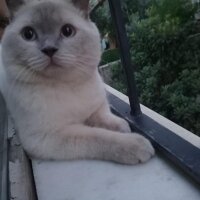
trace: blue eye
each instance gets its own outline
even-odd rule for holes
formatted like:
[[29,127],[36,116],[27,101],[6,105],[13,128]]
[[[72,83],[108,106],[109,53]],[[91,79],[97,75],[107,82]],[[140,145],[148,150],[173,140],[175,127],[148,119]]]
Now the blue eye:
[[35,31],[32,27],[26,26],[28,27],[24,27],[22,30],[21,34],[24,39],[28,41],[32,41],[36,39],[37,35]]
[[72,25],[68,24],[64,25],[61,29],[61,34],[66,37],[70,37],[74,36],[76,32],[74,27]]

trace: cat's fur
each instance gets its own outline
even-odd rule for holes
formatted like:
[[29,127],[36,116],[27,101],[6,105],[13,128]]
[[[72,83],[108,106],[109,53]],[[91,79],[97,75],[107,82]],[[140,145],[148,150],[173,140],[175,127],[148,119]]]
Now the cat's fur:
[[[36,158],[43,159],[69,160],[72,159],[96,159],[107,160],[127,164],[135,164],[139,162],[144,162],[151,158],[154,154],[154,150],[150,142],[143,137],[137,134],[130,134],[130,129],[128,123],[124,120],[112,114],[109,108],[103,83],[98,72],[97,67],[100,60],[101,53],[99,32],[96,27],[88,18],[88,0],[84,0],[69,2],[60,1],[54,2],[52,1],[36,2],[27,5],[19,10],[11,23],[6,30],[2,42],[2,61],[0,75],[2,89],[9,109],[14,119],[16,127],[19,132],[19,136],[25,150],[32,156]],[[24,26],[32,26],[36,30],[38,37],[36,41],[25,41],[21,35],[21,31]],[[60,35],[61,27],[65,24],[72,24],[76,29],[76,34],[69,38],[65,38]],[[46,46],[53,46],[59,49],[53,57],[54,64],[50,58],[40,51]]]

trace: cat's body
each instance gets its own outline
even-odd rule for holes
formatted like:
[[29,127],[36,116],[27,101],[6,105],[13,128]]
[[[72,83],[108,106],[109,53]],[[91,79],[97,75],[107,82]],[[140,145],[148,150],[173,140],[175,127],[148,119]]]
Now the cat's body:
[[[73,3],[60,2],[54,3],[50,2],[36,3],[25,8],[18,12],[14,20],[5,32],[2,43],[2,57],[3,63],[0,70],[1,88],[6,99],[7,104],[19,133],[19,136],[25,150],[32,156],[41,159],[56,159],[60,160],[73,159],[97,159],[108,160],[128,164],[134,164],[148,160],[154,153],[152,146],[146,139],[137,134],[123,134],[119,132],[129,133],[130,129],[126,121],[115,116],[110,111],[107,100],[103,82],[99,75],[97,68],[101,55],[99,34],[97,28],[87,17],[88,0],[79,1],[74,0]],[[34,40],[30,39],[30,27],[33,27],[36,32]],[[23,28],[28,26],[29,30],[22,34]],[[67,28],[63,29],[64,24],[67,24]]]

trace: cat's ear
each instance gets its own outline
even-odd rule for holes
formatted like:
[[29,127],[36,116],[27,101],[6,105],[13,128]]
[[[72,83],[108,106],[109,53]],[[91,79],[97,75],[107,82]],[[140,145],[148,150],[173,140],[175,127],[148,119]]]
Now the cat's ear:
[[11,14],[11,16],[12,18],[17,11],[18,11],[21,6],[25,4],[25,1],[23,0],[6,0],[9,10]]
[[72,0],[72,3],[82,11],[83,11],[85,17],[88,18],[89,18],[89,4],[90,0]]

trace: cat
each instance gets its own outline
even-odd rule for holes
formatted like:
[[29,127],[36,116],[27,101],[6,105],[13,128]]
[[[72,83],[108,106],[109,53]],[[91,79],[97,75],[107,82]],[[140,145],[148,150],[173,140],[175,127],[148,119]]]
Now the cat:
[[2,41],[2,61],[0,73],[1,89],[6,100],[8,108],[14,120],[23,147],[30,157],[38,159],[54,160],[94,159],[111,161],[119,163],[132,165],[149,160],[155,153],[154,149],[149,141],[142,136],[136,133],[131,133],[130,127],[126,121],[112,114],[110,110],[103,82],[98,72],[98,66],[101,57],[100,36],[99,32],[95,24],[89,19],[89,0],[53,1],[49,0],[43,1],[33,1],[22,6],[15,14],[10,24],[6,29]]

